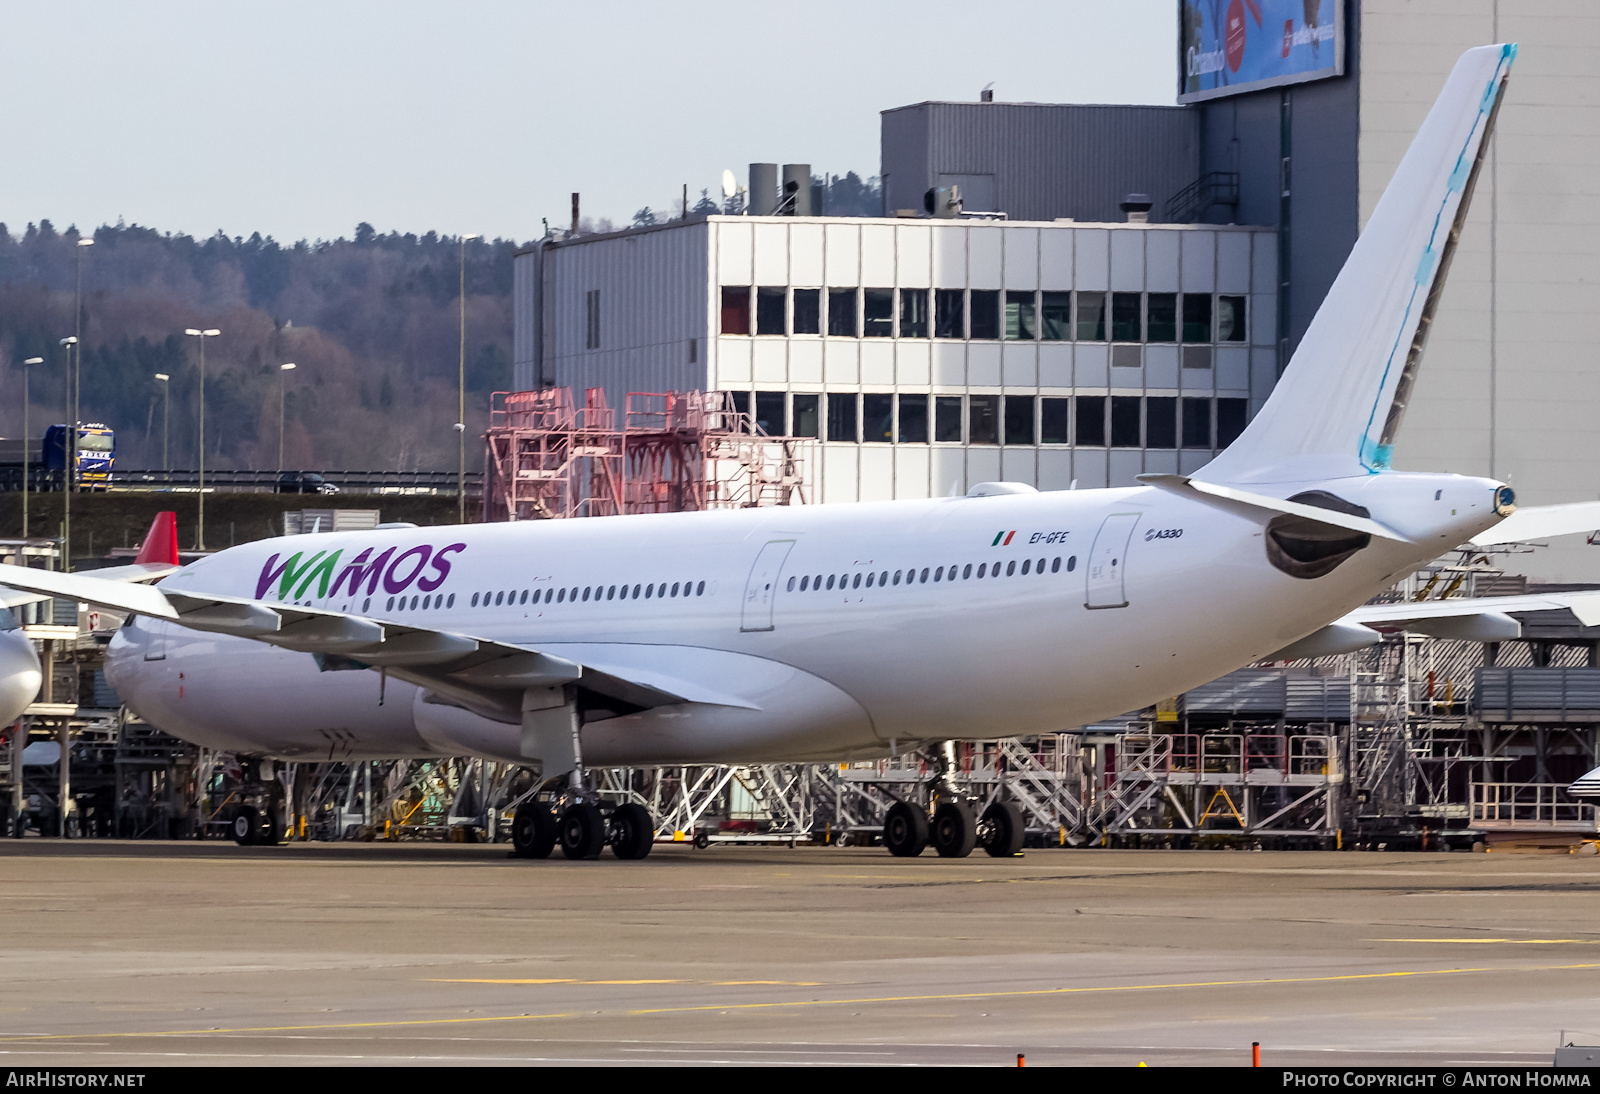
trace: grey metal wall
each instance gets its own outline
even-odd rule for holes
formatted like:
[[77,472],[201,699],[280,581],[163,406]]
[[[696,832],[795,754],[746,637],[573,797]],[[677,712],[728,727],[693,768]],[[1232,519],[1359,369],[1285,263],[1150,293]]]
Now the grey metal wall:
[[[541,381],[559,386],[606,388],[609,404],[620,409],[629,391],[664,391],[706,388],[711,296],[708,284],[708,232],[704,219],[648,229],[550,242],[518,254],[514,267],[514,378],[519,388],[537,387]],[[599,346],[588,345],[588,293],[597,292]]]
[[937,184],[942,174],[993,174],[997,209],[1014,219],[1047,221],[1062,217],[1098,223],[1124,220],[1119,204],[1128,192],[1148,193],[1155,202],[1151,219],[1158,222],[1165,201],[1197,178],[1199,162],[1198,112],[1186,107],[1046,104],[927,102],[881,112],[881,152],[887,209],[922,208],[924,191]]

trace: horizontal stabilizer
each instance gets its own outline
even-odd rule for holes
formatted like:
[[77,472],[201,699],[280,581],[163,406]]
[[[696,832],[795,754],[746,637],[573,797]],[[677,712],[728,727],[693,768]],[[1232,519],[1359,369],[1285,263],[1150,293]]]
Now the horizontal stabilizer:
[[1563,535],[1592,532],[1600,528],[1600,500],[1535,507],[1521,507],[1494,527],[1473,538],[1470,542],[1476,546],[1544,540]]
[[1139,481],[1189,495],[1200,500],[1217,499],[1274,513],[1291,515],[1326,525],[1367,534],[1376,537],[1402,543],[1411,543],[1410,539],[1372,519],[1220,485],[1179,475],[1165,474],[1144,474],[1138,476]]

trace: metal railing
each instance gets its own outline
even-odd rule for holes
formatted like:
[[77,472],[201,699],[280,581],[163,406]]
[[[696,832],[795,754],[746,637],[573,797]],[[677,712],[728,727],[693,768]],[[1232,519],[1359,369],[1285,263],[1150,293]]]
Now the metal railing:
[[[282,472],[274,470],[206,470],[205,477],[206,491],[233,492],[276,492],[284,475],[316,475],[340,492],[363,493],[433,493],[453,495],[457,488],[457,471],[385,471],[339,470]],[[199,487],[199,471],[192,469],[118,469],[102,480],[82,483],[85,490],[193,490]],[[30,467],[28,489],[43,493],[61,490],[64,472]],[[19,491],[24,487],[21,467],[0,468],[0,492]],[[481,472],[468,472],[465,477],[466,494],[473,498],[481,493],[483,477]],[[308,494],[317,493],[309,484],[301,491]]]
[[1236,172],[1213,171],[1202,175],[1168,200],[1164,207],[1164,219],[1170,223],[1184,223],[1193,221],[1214,205],[1238,206],[1240,191],[1240,175]]
[[1493,829],[1597,831],[1596,806],[1568,798],[1564,793],[1566,783],[1492,783],[1472,782],[1470,825],[1479,828]]

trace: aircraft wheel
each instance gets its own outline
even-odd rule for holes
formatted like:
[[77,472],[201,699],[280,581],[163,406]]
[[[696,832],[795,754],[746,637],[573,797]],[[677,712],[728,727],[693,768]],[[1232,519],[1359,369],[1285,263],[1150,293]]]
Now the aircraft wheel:
[[1020,808],[1016,804],[1008,802],[995,802],[984,812],[983,823],[984,829],[982,842],[985,852],[994,857],[1013,857],[1021,851],[1026,829]]
[[931,839],[940,857],[961,858],[969,856],[977,843],[977,826],[971,807],[964,802],[948,801],[939,806],[935,812],[931,828]]
[[915,857],[920,855],[926,847],[929,840],[929,823],[924,810],[906,802],[896,802],[888,811],[884,821],[882,837],[884,845],[895,857]]
[[285,832],[285,825],[283,821],[281,811],[277,808],[270,806],[266,809],[259,840],[262,845],[276,846],[282,842]]
[[261,833],[260,817],[256,809],[250,806],[241,806],[235,811],[231,825],[232,835],[239,846],[250,846],[257,843]]
[[510,827],[514,857],[540,859],[548,858],[557,840],[557,826],[551,810],[547,804],[532,799],[519,804]]
[[591,860],[598,857],[606,842],[606,822],[599,809],[592,804],[581,802],[568,808],[562,815],[558,823],[560,843],[565,857],[575,860]]
[[642,859],[650,853],[654,839],[654,829],[649,811],[640,804],[629,802],[618,807],[611,818],[610,845],[617,858],[628,860]]

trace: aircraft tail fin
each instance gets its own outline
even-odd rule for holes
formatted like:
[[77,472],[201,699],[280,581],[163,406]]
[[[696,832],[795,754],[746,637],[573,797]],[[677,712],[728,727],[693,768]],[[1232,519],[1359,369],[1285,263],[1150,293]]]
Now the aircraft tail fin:
[[163,511],[156,515],[135,559],[135,564],[157,563],[176,566],[180,564],[176,526],[175,511]]
[[1238,439],[1195,477],[1215,483],[1302,481],[1386,471],[1494,123],[1517,46],[1505,44],[1472,48],[1459,59],[1265,406]]

